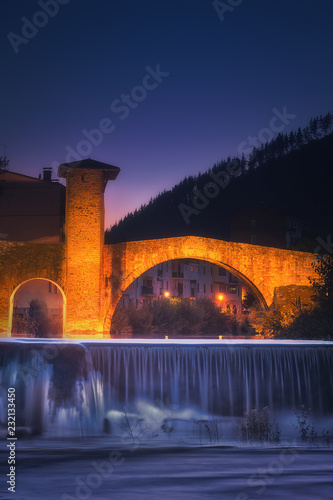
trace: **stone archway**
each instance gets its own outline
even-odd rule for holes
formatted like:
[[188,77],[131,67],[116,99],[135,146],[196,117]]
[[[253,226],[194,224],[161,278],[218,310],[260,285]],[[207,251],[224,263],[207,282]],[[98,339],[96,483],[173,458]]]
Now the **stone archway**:
[[[209,263],[228,270],[232,275],[238,278],[255,297],[262,309],[266,310],[270,309],[263,295],[253,282],[246,276],[229,265],[226,264],[215,259],[208,258],[204,259],[201,257],[197,258],[192,256],[192,260]],[[154,266],[175,260],[181,260],[179,259],[172,259],[161,261],[157,258],[153,265],[148,268],[146,263],[134,270],[136,271],[125,280],[126,288],[122,288],[121,293],[116,296],[111,308],[109,309],[105,319],[105,329],[110,328],[112,319],[113,316],[125,290],[138,278],[149,271]]]
[[[10,297],[8,331],[10,336],[47,336],[49,332],[53,338],[55,336],[61,337],[65,336],[66,330],[66,297],[61,287],[54,281],[44,278],[31,278],[19,284],[13,291]],[[44,320],[44,328],[49,328],[51,332],[45,331],[44,335],[37,331],[37,335],[33,335],[33,323],[36,327],[36,317],[32,318],[34,311]],[[29,332],[23,330],[24,328],[30,328]]]
[[[242,314],[242,291],[251,291],[262,309],[268,309],[267,303],[258,289],[245,277],[229,266],[223,266],[212,260],[189,258],[168,260],[161,262],[145,271],[123,291],[122,295],[118,299],[111,317],[109,320],[112,327],[112,334],[126,334],[132,331],[131,329],[134,324],[141,330],[145,320],[143,318],[149,309],[156,312],[160,310],[165,312],[164,300],[176,299],[175,304],[186,309],[185,303],[176,302],[180,299],[192,305],[197,315],[193,314],[193,318],[199,321],[200,315],[206,306],[204,305],[206,300],[214,304],[219,311],[229,316],[230,326],[230,333],[236,325],[232,322],[237,320],[243,326],[244,318]],[[145,307],[142,317],[139,312],[136,318],[134,311]],[[194,331],[196,323],[187,323],[188,327]],[[176,322],[177,326],[181,320],[180,316]],[[131,327],[130,317],[134,321]],[[155,323],[154,328],[159,328]]]
[[119,300],[125,290],[133,281],[150,268],[163,262],[176,259],[193,259],[202,260],[215,264],[228,270],[242,281],[253,293],[264,309],[268,309],[273,303],[275,291],[280,287],[290,285],[309,286],[309,277],[314,275],[313,263],[316,259],[313,254],[240,243],[228,242],[202,237],[186,236],[179,237],[127,242],[106,246],[104,256],[104,270],[106,281],[104,308],[104,331],[108,332],[110,327],[112,315]]

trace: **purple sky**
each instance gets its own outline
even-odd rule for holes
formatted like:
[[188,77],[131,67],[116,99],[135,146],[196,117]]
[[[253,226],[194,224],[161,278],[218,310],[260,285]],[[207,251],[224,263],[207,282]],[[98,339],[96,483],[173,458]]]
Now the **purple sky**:
[[[194,175],[229,155],[238,155],[240,143],[245,149],[249,135],[266,139],[274,115],[273,108],[297,117],[272,122],[286,132],[306,124],[309,118],[332,110],[333,67],[332,60],[332,33],[333,3],[326,0],[227,0],[219,3],[206,0],[115,0],[109,1],[65,0],[15,1],[2,2],[0,20],[2,46],[1,113],[0,144],[6,144],[11,170],[35,176],[46,166],[53,166],[56,175],[56,164],[72,159],[67,151],[74,150],[79,157],[90,157],[119,166],[121,170],[120,177],[106,189],[106,226],[110,224],[163,190],[170,188],[186,175]],[[102,127],[103,132],[89,136],[89,131]],[[162,76],[151,76],[157,68]],[[223,14],[223,3],[230,6]]]

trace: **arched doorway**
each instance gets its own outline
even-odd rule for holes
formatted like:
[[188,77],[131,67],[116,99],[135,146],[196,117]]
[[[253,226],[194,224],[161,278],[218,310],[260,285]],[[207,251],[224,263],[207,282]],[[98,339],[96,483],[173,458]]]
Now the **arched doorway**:
[[62,289],[58,284],[51,280],[40,278],[35,278],[26,281],[18,285],[11,294],[10,300],[9,323],[8,329],[10,336],[19,337],[56,338],[63,337],[65,333],[66,319],[66,298]]

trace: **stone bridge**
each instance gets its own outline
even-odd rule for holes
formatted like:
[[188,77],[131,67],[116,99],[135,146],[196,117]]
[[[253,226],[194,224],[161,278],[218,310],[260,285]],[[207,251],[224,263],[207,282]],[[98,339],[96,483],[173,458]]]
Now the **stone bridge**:
[[169,260],[189,258],[203,260],[226,268],[250,288],[264,309],[271,306],[277,289],[290,285],[309,286],[309,277],[314,275],[313,265],[315,258],[313,254],[247,244],[227,242],[208,238],[186,236],[182,237],[130,242],[104,246],[103,257],[103,274],[98,301],[94,303],[90,293],[91,267],[89,263],[84,274],[84,262],[81,263],[81,276],[87,276],[85,285],[80,278],[80,286],[72,296],[67,282],[74,278],[67,275],[67,258],[66,245],[48,245],[20,243],[1,243],[0,248],[0,321],[1,335],[10,335],[15,293],[23,283],[35,279],[44,279],[56,284],[64,297],[64,330],[67,337],[80,335],[102,337],[110,331],[111,319],[118,302],[126,288],[143,273],[155,265]]
[[313,254],[248,244],[228,242],[209,238],[186,236],[153,240],[137,241],[105,246],[105,273],[108,284],[109,305],[105,313],[105,329],[108,330],[115,307],[126,288],[143,273],[152,267],[165,261],[176,259],[195,259],[207,261],[227,269],[249,287],[264,309],[268,309],[272,305],[275,294],[278,288],[293,285],[298,287],[309,286],[309,277],[314,277],[314,270],[313,265],[315,258]]
[[49,282],[49,292],[55,289],[62,298],[62,326],[64,337],[101,337],[109,335],[112,316],[122,294],[133,281],[153,266],[172,259],[193,259],[204,260],[226,268],[250,288],[264,309],[276,303],[277,290],[289,286],[300,287],[309,286],[309,277],[314,275],[313,264],[316,258],[313,254],[191,236],[129,242],[104,246],[104,191],[108,180],[114,180],[120,171],[118,167],[89,159],[60,165],[58,175],[66,178],[66,243],[52,244],[37,244],[0,241],[0,336],[11,336],[14,308],[19,309],[17,297],[29,286],[22,284],[42,279],[45,290],[45,279]]

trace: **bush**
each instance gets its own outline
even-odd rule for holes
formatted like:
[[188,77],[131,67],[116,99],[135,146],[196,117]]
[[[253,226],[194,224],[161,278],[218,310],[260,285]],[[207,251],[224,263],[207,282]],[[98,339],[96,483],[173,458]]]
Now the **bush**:
[[318,309],[301,311],[292,323],[276,332],[274,337],[282,339],[284,338],[293,339],[321,339],[330,340],[333,335],[333,318],[332,314],[324,314]]
[[268,407],[265,407],[261,410],[255,409],[245,413],[242,421],[240,430],[241,436],[241,440],[246,443],[251,442],[258,443],[269,442],[273,442],[277,443],[280,442],[280,431],[278,423],[274,420],[272,420]]
[[182,298],[173,298],[171,299],[155,300],[151,304],[147,304],[138,309],[131,305],[127,307],[117,308],[112,319],[111,330],[111,334],[126,334],[131,332],[134,334],[158,334],[167,335],[171,334],[188,335],[218,335],[226,331],[231,332],[233,328],[236,329],[237,322],[235,318],[221,312],[219,309],[211,300],[203,299],[192,301]]

